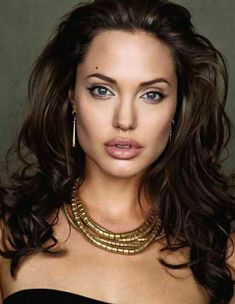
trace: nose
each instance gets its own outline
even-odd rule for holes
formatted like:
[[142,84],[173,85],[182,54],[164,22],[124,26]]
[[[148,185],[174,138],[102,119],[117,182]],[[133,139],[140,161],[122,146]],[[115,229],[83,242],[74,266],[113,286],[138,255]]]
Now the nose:
[[137,125],[136,112],[135,106],[134,103],[129,100],[126,99],[119,102],[115,110],[114,116],[113,119],[113,126],[116,128],[118,128],[124,131],[131,129],[135,129]]

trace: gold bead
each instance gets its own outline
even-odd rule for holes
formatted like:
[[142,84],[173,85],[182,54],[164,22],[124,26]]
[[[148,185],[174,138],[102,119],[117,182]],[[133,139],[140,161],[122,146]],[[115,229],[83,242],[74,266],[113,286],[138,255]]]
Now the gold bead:
[[73,186],[73,190],[71,204],[72,216],[69,212],[65,204],[63,209],[67,218],[69,222],[74,228],[79,230],[90,243],[97,247],[110,252],[128,255],[132,255],[140,253],[146,248],[155,240],[162,238],[165,234],[161,226],[161,221],[159,217],[152,211],[146,221],[139,227],[131,231],[120,233],[115,233],[108,230],[101,226],[92,219],[89,216],[86,212],[86,210],[81,201],[76,195],[78,191],[79,185],[79,179],[77,179]]

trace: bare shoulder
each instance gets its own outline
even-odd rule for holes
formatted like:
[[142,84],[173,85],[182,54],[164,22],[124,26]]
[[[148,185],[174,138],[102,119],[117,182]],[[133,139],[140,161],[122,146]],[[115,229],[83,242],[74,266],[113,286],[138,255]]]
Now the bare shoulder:
[[[9,272],[11,260],[0,255],[0,304],[4,303],[3,302],[4,294],[4,289],[6,284],[6,273],[8,273]],[[12,246],[11,246],[9,241],[6,236],[9,233],[6,233],[6,227],[3,221],[1,219],[0,222],[0,247],[1,251],[5,252],[8,249],[12,249]]]
[[[235,280],[235,232],[234,232],[230,234],[230,237],[228,241],[227,248],[227,259],[226,261],[229,266],[230,269],[232,274],[232,279]],[[235,304],[235,285],[234,288],[234,295],[231,301],[230,300],[230,304]]]
[[[4,303],[3,302],[3,294],[1,284],[1,280],[0,283],[0,304]],[[2,257],[0,257],[0,268],[2,268]]]
[[[4,303],[3,302],[3,297],[2,286],[1,277],[2,279],[1,271],[2,267],[3,269],[4,260],[5,260],[0,254],[0,304]],[[0,247],[2,250],[2,238],[3,226],[2,221],[0,221]]]
[[233,279],[235,279],[235,232],[234,232],[230,234],[230,237],[228,241],[227,248],[227,262],[228,264],[231,268],[233,276]]

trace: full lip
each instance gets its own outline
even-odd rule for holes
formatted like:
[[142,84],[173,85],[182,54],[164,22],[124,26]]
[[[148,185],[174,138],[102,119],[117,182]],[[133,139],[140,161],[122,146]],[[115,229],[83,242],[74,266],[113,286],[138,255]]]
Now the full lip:
[[118,137],[116,138],[114,138],[105,143],[106,146],[124,145],[130,145],[132,149],[133,148],[137,148],[135,149],[142,148],[142,146],[137,142],[133,140],[128,138]]

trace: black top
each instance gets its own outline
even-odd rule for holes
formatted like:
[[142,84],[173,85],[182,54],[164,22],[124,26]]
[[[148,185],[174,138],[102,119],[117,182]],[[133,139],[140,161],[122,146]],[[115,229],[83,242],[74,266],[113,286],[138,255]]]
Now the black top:
[[97,300],[87,297],[69,292],[51,289],[39,288],[36,289],[27,289],[21,290],[10,295],[4,299],[3,304],[56,304],[83,304],[113,304]]

